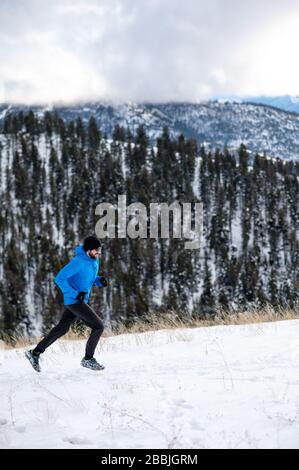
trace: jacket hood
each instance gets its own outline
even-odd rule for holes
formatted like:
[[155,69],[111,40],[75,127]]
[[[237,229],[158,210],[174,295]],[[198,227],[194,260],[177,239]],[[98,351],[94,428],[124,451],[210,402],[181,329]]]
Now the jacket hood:
[[87,255],[87,254],[83,248],[83,245],[81,245],[77,247],[76,246],[75,251],[76,255],[81,257],[85,260],[87,260],[93,262],[98,262],[98,261],[94,259]]

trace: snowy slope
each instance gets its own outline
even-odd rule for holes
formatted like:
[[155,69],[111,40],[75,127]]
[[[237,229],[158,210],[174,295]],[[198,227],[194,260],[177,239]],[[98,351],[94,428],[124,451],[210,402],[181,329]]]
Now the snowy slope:
[[[181,132],[187,137],[191,137],[212,148],[227,146],[232,150],[236,150],[243,141],[250,151],[286,159],[299,160],[299,115],[264,105],[235,102],[222,102],[217,100],[198,103],[125,103],[119,104],[111,102],[85,103],[81,105],[58,106],[52,108],[66,121],[74,120],[80,117],[86,124],[91,116],[95,118],[102,131],[107,137],[111,137],[115,126],[119,125],[130,128],[134,133],[139,125],[143,124],[153,144],[162,131],[164,126],[168,127],[172,136],[178,136]],[[36,106],[29,107],[0,104],[0,128],[7,113],[16,113],[22,110],[27,111],[31,109],[41,116],[48,108]]]
[[107,366],[104,372],[95,372],[83,369],[79,364],[84,348],[84,342],[59,341],[49,349],[42,359],[43,372],[37,375],[23,356],[24,350],[1,350],[0,363],[1,396],[0,409],[0,447],[5,448],[237,448],[299,448],[299,349],[298,345],[299,321],[287,321],[278,323],[164,331],[134,335],[125,335],[104,339],[98,357]]

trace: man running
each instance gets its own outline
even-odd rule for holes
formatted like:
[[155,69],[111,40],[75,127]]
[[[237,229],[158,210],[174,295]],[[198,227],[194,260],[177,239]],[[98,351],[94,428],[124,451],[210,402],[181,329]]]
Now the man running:
[[87,304],[92,286],[96,285],[102,287],[107,287],[107,281],[104,276],[97,276],[100,264],[99,259],[101,251],[101,243],[97,237],[93,236],[88,236],[84,241],[83,245],[77,247],[75,251],[76,255],[58,273],[54,280],[63,293],[65,310],[60,321],[39,343],[33,350],[29,350],[24,353],[26,357],[37,372],[41,371],[39,360],[41,354],[53,343],[59,338],[67,333],[70,327],[77,319],[82,320],[85,324],[91,328],[91,333],[87,342],[86,347],[85,355],[81,362],[81,366],[95,370],[101,370],[105,367],[98,363],[94,356],[95,350],[104,329],[104,325],[100,318],[91,307]]

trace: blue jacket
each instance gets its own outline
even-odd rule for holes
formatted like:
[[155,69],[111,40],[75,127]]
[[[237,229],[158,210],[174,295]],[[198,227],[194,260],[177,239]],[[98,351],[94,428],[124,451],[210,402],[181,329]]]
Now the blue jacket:
[[93,285],[102,286],[100,278],[97,274],[99,269],[100,264],[99,260],[93,259],[87,255],[82,246],[78,246],[75,251],[76,255],[72,260],[61,269],[54,279],[54,281],[58,286],[62,292],[64,297],[64,305],[74,304],[78,302],[76,298],[79,292],[88,292],[85,296],[84,302],[87,303],[89,299],[91,289]]

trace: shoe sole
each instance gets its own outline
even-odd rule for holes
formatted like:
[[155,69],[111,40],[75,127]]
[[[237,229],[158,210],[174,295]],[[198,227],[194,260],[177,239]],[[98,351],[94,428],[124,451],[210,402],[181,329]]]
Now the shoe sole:
[[95,371],[100,371],[105,369],[105,368],[104,366],[100,368],[94,368],[81,364],[82,367]]
[[41,369],[39,368],[37,368],[33,365],[35,364],[32,364],[31,360],[31,356],[29,352],[27,350],[25,353],[25,356],[29,361],[32,367],[36,372],[40,373],[41,371]]

